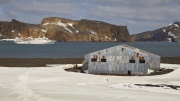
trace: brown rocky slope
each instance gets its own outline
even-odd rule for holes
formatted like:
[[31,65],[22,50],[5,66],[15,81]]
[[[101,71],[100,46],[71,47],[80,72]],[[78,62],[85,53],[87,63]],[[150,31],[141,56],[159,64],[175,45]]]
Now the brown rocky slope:
[[41,23],[42,24],[31,24],[20,22],[14,19],[10,22],[0,22],[0,30],[1,38],[9,38],[22,37],[27,36],[35,38],[44,36],[53,40],[62,41],[73,41],[100,42],[126,42],[132,42],[133,40],[129,34],[127,27],[128,26],[120,26],[114,25],[99,21],[85,20],[87,19],[77,20],[72,20],[63,18],[55,17],[50,17],[48,18],[44,18]]

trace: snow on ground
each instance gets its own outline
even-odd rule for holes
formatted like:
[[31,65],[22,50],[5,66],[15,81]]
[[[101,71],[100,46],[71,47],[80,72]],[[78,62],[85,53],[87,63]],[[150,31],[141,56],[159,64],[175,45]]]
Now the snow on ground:
[[180,97],[180,91],[167,88],[145,87],[140,87],[133,84],[157,84],[180,85],[180,65],[162,64],[161,65],[162,68],[172,68],[176,70],[168,74],[161,75],[155,76],[109,76],[95,75],[79,73],[68,72],[64,71],[64,68],[72,68],[74,64],[69,64],[65,65],[49,65],[46,67],[20,68],[16,68],[0,67],[0,101],[59,101],[133,101],[179,101]]

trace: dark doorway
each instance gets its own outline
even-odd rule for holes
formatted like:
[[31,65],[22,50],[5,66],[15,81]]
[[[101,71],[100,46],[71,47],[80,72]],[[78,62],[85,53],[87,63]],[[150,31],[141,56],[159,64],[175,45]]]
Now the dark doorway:
[[128,74],[131,74],[131,71],[128,71]]

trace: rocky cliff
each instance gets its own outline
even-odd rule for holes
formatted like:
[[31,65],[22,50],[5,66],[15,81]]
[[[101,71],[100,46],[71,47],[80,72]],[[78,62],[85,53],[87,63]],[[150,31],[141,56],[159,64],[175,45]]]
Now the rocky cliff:
[[179,22],[175,22],[171,24],[161,28],[157,29],[153,31],[149,31],[137,34],[132,35],[132,38],[136,41],[157,41],[172,42],[180,42],[180,24]]
[[118,26],[99,21],[85,20],[87,19],[77,20],[72,20],[63,18],[55,17],[51,17],[47,18],[44,18],[41,23],[42,24],[31,24],[20,22],[14,19],[10,22],[0,22],[0,30],[1,38],[13,38],[23,36],[21,37],[27,36],[35,38],[40,36],[40,37],[44,36],[49,38],[53,40],[62,41],[84,41],[91,42],[89,41],[98,42],[118,42],[122,41],[127,42],[132,42],[133,40],[129,34],[127,27],[128,26]]

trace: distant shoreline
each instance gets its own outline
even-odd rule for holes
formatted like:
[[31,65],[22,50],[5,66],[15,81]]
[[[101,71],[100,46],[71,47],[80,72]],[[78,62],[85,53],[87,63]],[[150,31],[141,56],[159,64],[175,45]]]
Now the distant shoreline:
[[[56,58],[58,59],[52,58],[0,58],[0,68],[1,66],[4,67],[42,67],[47,65],[45,64],[81,64],[84,59],[85,58]],[[180,64],[180,57],[161,57],[161,63],[177,64]]]

